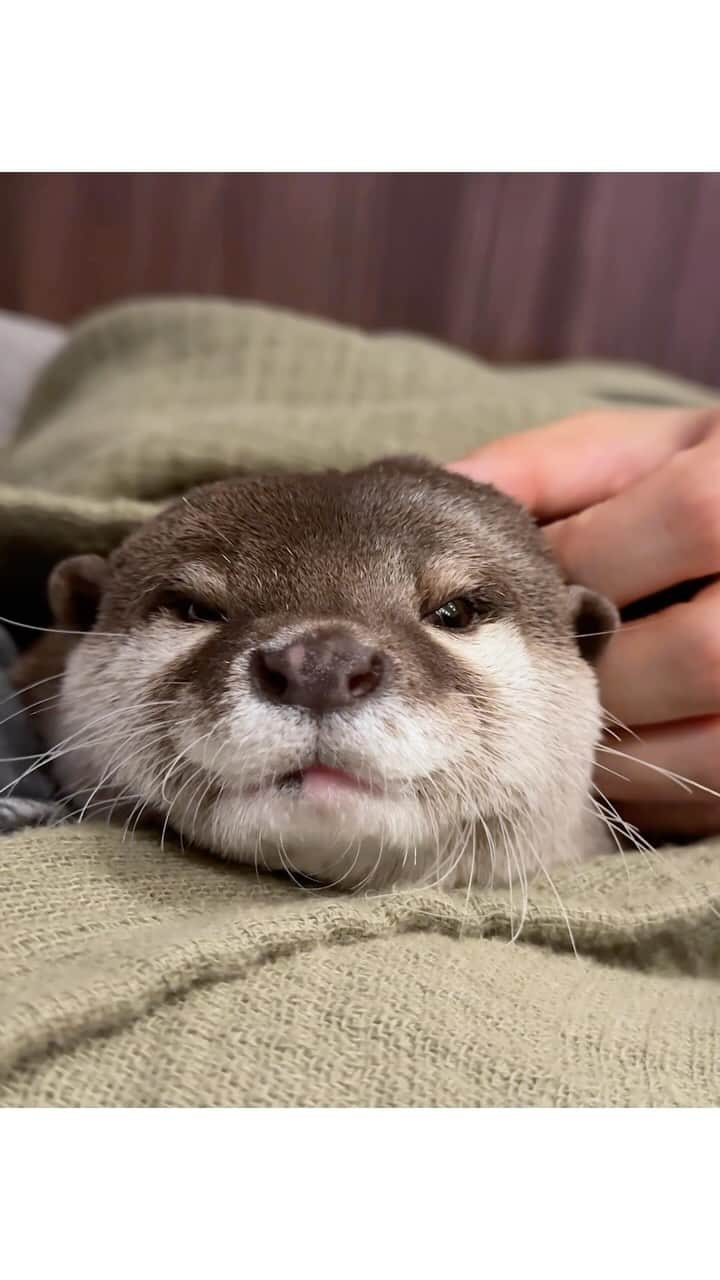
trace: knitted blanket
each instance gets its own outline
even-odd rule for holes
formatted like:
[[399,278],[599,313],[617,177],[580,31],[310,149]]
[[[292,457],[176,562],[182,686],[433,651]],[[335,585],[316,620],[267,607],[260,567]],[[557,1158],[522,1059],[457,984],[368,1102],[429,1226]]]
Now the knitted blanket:
[[[457,894],[414,890],[356,897],[309,891],[160,841],[150,832],[123,840],[122,830],[90,822],[0,836],[0,1102],[7,1106],[714,1106],[720,1104],[720,841],[603,859],[532,886],[521,941],[510,943],[521,903],[508,889]],[[57,557],[80,550],[107,550],[160,503],[195,482],[243,469],[349,466],[382,454],[412,451],[447,460],[494,436],[600,403],[710,403],[714,393],[646,370],[595,363],[501,371],[421,339],[361,333],[250,306],[210,301],[136,303],[111,309],[80,325],[33,391],[16,441],[0,456],[0,575],[3,615],[30,626],[47,623],[44,578]],[[18,645],[34,633],[11,626]]]

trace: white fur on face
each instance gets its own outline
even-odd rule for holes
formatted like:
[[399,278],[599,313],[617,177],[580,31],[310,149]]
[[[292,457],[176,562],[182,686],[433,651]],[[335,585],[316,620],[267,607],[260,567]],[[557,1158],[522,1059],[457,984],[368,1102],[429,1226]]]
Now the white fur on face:
[[[190,685],[162,688],[161,677],[180,657],[187,657],[208,638],[209,625],[184,626],[159,617],[120,641],[93,637],[80,643],[67,664],[59,735],[75,734],[76,747],[65,754],[58,770],[66,788],[102,785],[145,797],[149,805],[196,842],[226,856],[352,885],[439,879],[450,885],[485,877],[508,830],[522,833],[494,871],[498,881],[531,872],[532,842],[543,836],[543,856],[559,862],[576,846],[600,721],[593,675],[581,660],[532,651],[515,625],[501,620],[462,634],[433,628],[433,639],[476,676],[487,711],[476,711],[455,691],[436,704],[418,703],[391,691],[318,720],[301,709],[271,704],[259,698],[250,676],[248,653],[240,653],[232,664],[220,705],[209,708]],[[277,785],[277,780],[318,760],[361,777],[372,790],[329,787],[325,795]],[[299,628],[288,628],[274,638],[277,645],[291,642]]]

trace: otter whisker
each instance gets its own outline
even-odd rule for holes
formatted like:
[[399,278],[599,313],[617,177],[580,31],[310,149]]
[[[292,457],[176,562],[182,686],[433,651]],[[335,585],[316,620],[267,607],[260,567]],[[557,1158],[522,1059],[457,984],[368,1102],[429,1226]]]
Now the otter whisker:
[[599,750],[624,758],[632,763],[641,765],[665,777],[690,794],[695,790],[699,790],[720,800],[720,792],[713,789],[693,779],[684,776],[678,773],[629,754],[618,749],[606,746],[599,746]]
[[595,768],[607,773],[624,781],[629,782],[630,780],[627,776],[596,761],[595,764]]
[[547,881],[555,898],[565,923],[571,947],[576,960],[580,961],[580,957],[576,944],[574,935],[567,910],[552,878],[542,859],[533,845],[529,845],[530,850],[538,864],[540,870]]
[[[139,794],[136,792],[130,792],[128,793],[121,793],[118,797],[96,801],[90,806],[84,805],[80,808],[68,812],[64,812],[61,816],[53,822],[48,824],[48,827],[58,827],[70,822],[80,814],[76,825],[80,825],[84,820],[85,815],[88,809],[98,810],[115,806],[120,802],[135,798]],[[95,813],[91,816],[95,817]]]
[[467,879],[467,884],[464,903],[462,921],[459,936],[462,938],[465,925],[469,912],[471,890],[473,886],[475,878],[476,850],[476,828],[473,824],[471,828],[472,838],[472,848],[470,869]]
[[592,806],[592,810],[601,820],[609,832],[618,852],[622,859],[628,882],[630,878],[630,873],[625,853],[616,830],[616,825],[603,807],[594,797],[590,796],[589,799]]
[[[153,735],[157,738],[165,732],[166,726],[161,722],[157,722],[139,730],[131,731],[124,737],[114,753],[111,757],[96,786],[89,796],[88,803],[92,802],[95,796],[102,786],[108,784],[110,779],[121,769],[130,765],[134,759],[140,759],[151,746],[147,741],[148,735]],[[132,752],[129,757],[125,754],[130,743],[137,735],[146,740],[145,744],[140,746],[133,758]]]
[[[360,857],[361,845],[358,838],[356,851],[354,860],[345,870],[341,876],[333,881],[325,883],[317,888],[310,886],[308,891],[313,892],[327,891],[340,888],[344,882],[350,878]],[[333,866],[338,862],[342,862],[344,858],[350,851],[355,842],[352,838],[338,856],[329,866]],[[378,857],[379,861],[382,857],[382,852],[383,842],[381,839],[381,845]],[[300,873],[300,868],[295,869]]]
[[[203,766],[199,766],[189,776],[179,788],[174,798],[170,804],[165,815],[161,831],[161,851],[164,851],[164,844],[167,830],[170,820],[172,810],[185,789],[199,776],[204,775],[204,770]],[[174,827],[182,841],[182,818],[179,825]],[[163,784],[163,788],[169,780],[167,774]]]
[[641,739],[640,735],[634,730],[630,728],[616,715],[612,713],[605,708],[602,708],[602,713],[605,718],[609,719],[623,732],[634,738],[639,742]]
[[[197,788],[200,794],[197,800],[190,828],[193,840],[197,826],[200,807],[204,799],[208,794],[213,782],[214,776],[214,768],[220,751],[227,745],[225,740],[221,740],[217,746],[209,767],[207,771],[208,775],[208,780],[203,790],[201,786]],[[189,803],[194,799],[197,793],[194,792]]]
[[13,688],[10,694],[0,701],[0,708],[8,702],[29,692],[36,688],[53,680],[61,680],[65,672],[62,670],[42,678],[19,688]]
[[295,869],[293,867],[285,849],[282,834],[278,833],[278,853],[280,860],[282,869],[289,877],[294,884],[301,890],[307,890],[307,886],[297,879],[294,873]]
[[[681,877],[674,874],[668,858],[663,854],[661,850],[654,846],[639,832],[638,828],[624,820],[606,796],[602,796],[614,816],[614,825],[626,836],[637,852],[641,853],[648,865],[652,865],[650,855],[662,864],[664,872],[674,883],[683,888],[683,881]],[[707,905],[714,916],[720,920],[720,910],[716,909],[712,901],[708,900]]]
[[[521,908],[520,921],[516,932],[511,940],[514,942],[520,939],[526,920],[529,907],[529,888],[527,867],[524,860],[520,855],[519,850],[515,852],[516,842],[507,843],[507,833],[505,832],[506,847],[513,850],[513,860],[516,866],[521,893]],[[532,852],[532,844],[530,846]]]
[[0,728],[15,719],[22,716],[28,717],[33,714],[39,714],[33,710],[34,708],[57,701],[61,696],[61,691],[50,695],[45,698],[37,700],[28,706],[23,706],[0,721]]
[[93,630],[68,629],[64,630],[55,626],[45,627],[26,623],[0,615],[0,622],[10,626],[41,633],[55,635],[65,635],[77,638],[82,636],[89,637],[125,638],[125,632],[104,632]]
[[[9,784],[0,789],[0,795],[5,791],[10,791],[24,779],[37,769],[44,767],[58,759],[68,751],[81,750],[88,744],[84,739],[70,748],[68,744],[90,730],[95,728],[100,724],[118,716],[118,708],[94,718],[43,753],[34,753],[29,756],[3,758],[0,763],[10,763],[19,762],[25,759],[30,759],[35,762]],[[156,701],[147,704],[139,703],[133,711],[143,710],[153,706],[162,705]]]

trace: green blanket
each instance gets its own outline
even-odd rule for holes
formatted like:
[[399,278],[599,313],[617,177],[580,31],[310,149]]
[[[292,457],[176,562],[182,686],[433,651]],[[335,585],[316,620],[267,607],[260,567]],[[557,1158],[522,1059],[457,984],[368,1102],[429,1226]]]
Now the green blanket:
[[[507,890],[455,895],[422,890],[361,897],[309,891],[166,844],[147,832],[123,842],[121,830],[88,823],[0,838],[0,1103],[12,1106],[312,1105],[319,1106],[719,1105],[720,1101],[720,841],[598,861],[533,888],[521,942],[508,942],[520,907]],[[0,571],[4,614],[40,626],[47,619],[43,581],[55,558],[74,550],[106,549],[168,496],[198,481],[243,468],[347,466],[381,454],[412,451],[448,459],[495,435],[605,402],[709,404],[714,393],[645,370],[594,363],[500,371],[418,338],[367,335],[250,306],[183,300],[119,306],[80,325],[34,391],[15,444],[0,458]]]

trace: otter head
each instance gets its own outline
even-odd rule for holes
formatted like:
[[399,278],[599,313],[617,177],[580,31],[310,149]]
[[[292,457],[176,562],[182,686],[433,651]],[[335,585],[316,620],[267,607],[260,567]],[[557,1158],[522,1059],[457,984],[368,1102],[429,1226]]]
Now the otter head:
[[587,591],[566,585],[528,514],[498,492],[418,460],[382,462],[355,472],[244,478],[198,487],[131,535],[107,561],[83,556],[56,567],[49,592],[58,624],[83,628],[68,659],[56,732],[75,745],[57,763],[65,790],[92,796],[88,804],[124,805],[129,814],[151,814],[198,846],[242,861],[345,887],[401,882],[453,884],[518,877],[583,851],[594,746],[602,725],[591,663],[616,622],[612,606]]

